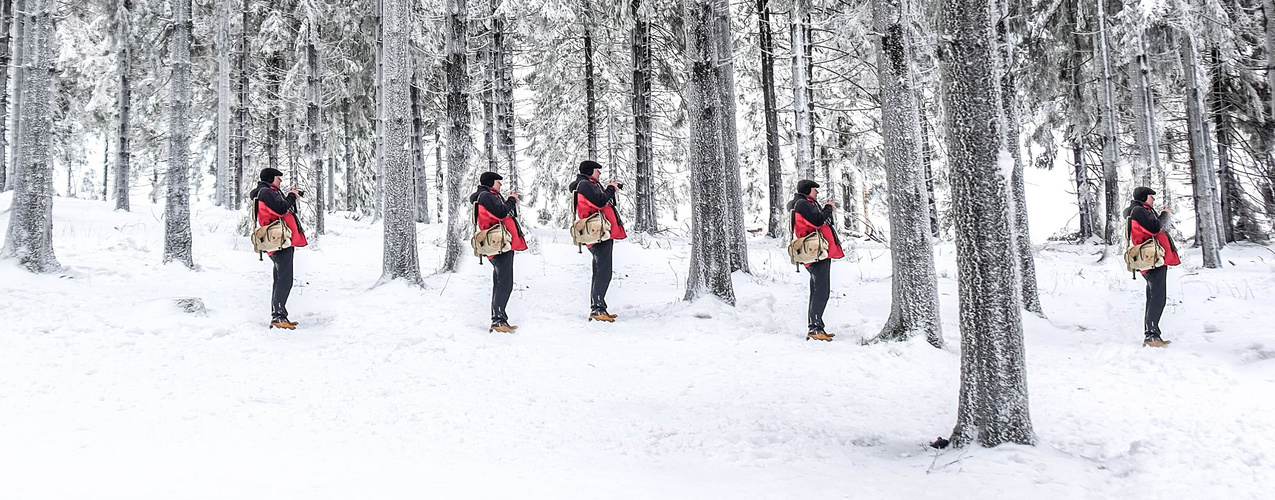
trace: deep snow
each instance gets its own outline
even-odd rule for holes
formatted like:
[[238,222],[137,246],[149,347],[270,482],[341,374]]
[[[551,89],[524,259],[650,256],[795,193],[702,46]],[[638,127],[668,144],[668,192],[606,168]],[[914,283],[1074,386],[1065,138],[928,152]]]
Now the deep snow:
[[[833,268],[833,296],[827,316],[834,343],[804,342],[806,274],[787,264],[780,241],[750,239],[753,275],[735,274],[738,307],[680,301],[690,245],[673,238],[633,238],[615,246],[617,275],[609,299],[616,324],[587,323],[588,253],[577,253],[564,229],[535,229],[536,247],[515,260],[516,288],[509,310],[517,335],[487,333],[491,267],[469,257],[457,274],[427,276],[425,290],[396,283],[374,288],[381,266],[381,226],[338,214],[328,217],[329,234],[296,254],[298,283],[288,307],[301,325],[295,333],[266,329],[269,269],[233,231],[242,212],[194,206],[196,272],[162,264],[162,206],[138,200],[132,213],[113,213],[105,202],[55,199],[55,248],[65,273],[32,276],[10,260],[0,261],[0,498],[1267,498],[1275,479],[1275,341],[1271,337],[1275,250],[1257,246],[1228,246],[1223,270],[1199,270],[1199,250],[1186,251],[1187,264],[1170,271],[1170,303],[1163,322],[1170,349],[1141,348],[1142,285],[1114,263],[1096,264],[1100,246],[1046,245],[1036,263],[1046,319],[1024,314],[1032,417],[1040,446],[934,451],[924,443],[952,431],[960,377],[954,246],[936,246],[946,351],[924,343],[860,345],[856,340],[876,334],[888,315],[890,259],[883,245],[861,243]],[[422,268],[438,268],[440,225],[420,226]],[[173,297],[201,297],[207,315],[185,314],[170,303]],[[0,227],[7,227],[10,194],[0,195]]]

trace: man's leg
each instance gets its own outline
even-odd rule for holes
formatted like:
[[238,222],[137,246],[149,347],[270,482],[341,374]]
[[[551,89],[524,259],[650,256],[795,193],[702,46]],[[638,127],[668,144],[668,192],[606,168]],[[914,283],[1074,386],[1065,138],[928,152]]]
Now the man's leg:
[[809,332],[824,332],[825,325],[822,317],[829,299],[830,291],[830,269],[831,259],[824,259],[808,266],[807,270],[810,274],[810,294],[808,314]]
[[1161,266],[1148,271],[1143,275],[1147,282],[1145,315],[1144,320],[1144,330],[1147,335],[1153,334],[1157,335],[1161,333],[1159,324],[1167,301],[1167,266]]
[[506,307],[513,288],[513,267],[514,251],[508,251],[494,256],[489,260],[493,266],[492,317],[492,325],[499,325],[507,324],[508,318],[506,311]]
[[590,249],[593,257],[592,262],[592,277],[590,294],[591,306],[591,314],[607,313],[607,305],[605,299],[612,278],[613,270],[612,258],[614,240],[609,240],[593,245]]
[[272,320],[277,322],[289,319],[286,305],[294,280],[293,266],[295,249],[290,247],[276,252],[270,256],[274,264],[273,273],[273,282],[271,304],[272,308]]

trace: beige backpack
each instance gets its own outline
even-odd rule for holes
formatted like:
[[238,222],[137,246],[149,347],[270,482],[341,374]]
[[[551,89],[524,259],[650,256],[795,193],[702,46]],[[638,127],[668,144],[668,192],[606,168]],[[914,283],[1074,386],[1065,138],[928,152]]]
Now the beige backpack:
[[[579,253],[582,253],[582,246],[595,244],[611,239],[611,225],[604,215],[601,209],[588,217],[576,219],[572,224],[570,230],[573,243],[577,245]],[[575,196],[579,196],[578,192],[574,192]]]
[[512,250],[512,235],[503,223],[499,222],[484,230],[478,229],[477,220],[477,202],[474,202],[474,233],[471,239],[471,246],[476,257],[492,256]]
[[791,263],[798,266],[828,259],[829,244],[817,229],[802,237],[797,237],[795,231],[795,211],[790,214],[790,233],[794,237],[788,246],[788,250]]
[[1133,244],[1131,234],[1131,227],[1132,219],[1128,219],[1126,227],[1126,240],[1130,243],[1124,254],[1127,270],[1134,273],[1164,266],[1166,253],[1154,235],[1140,244]]
[[255,227],[249,237],[253,246],[253,250],[259,254],[259,260],[263,260],[262,253],[273,252],[292,247],[292,233],[282,217],[265,226],[260,226],[257,217],[257,207],[261,200],[254,198],[250,207],[252,211],[252,218]]

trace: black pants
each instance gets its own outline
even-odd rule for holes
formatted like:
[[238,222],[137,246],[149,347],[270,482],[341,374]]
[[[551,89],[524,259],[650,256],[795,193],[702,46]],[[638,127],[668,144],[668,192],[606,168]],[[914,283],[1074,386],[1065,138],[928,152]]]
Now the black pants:
[[824,259],[811,264],[805,268],[810,274],[810,294],[808,312],[808,327],[810,332],[825,332],[825,325],[823,319],[823,314],[829,299],[830,291],[830,269],[831,259]]
[[513,288],[513,273],[514,251],[510,251],[492,256],[489,260],[493,267],[493,283],[491,309],[492,313],[492,325],[508,325],[508,319],[506,307]]
[[592,275],[590,297],[592,314],[607,313],[607,305],[605,299],[612,278],[613,270],[612,260],[614,239],[595,244],[589,248],[592,255]]
[[275,252],[270,256],[273,262],[273,279],[271,300],[272,318],[274,322],[288,319],[286,304],[292,288],[294,279],[294,256],[295,248],[290,247]]
[[1146,306],[1144,320],[1145,335],[1161,334],[1159,323],[1166,304],[1167,294],[1167,274],[1168,266],[1162,266],[1146,271],[1143,276],[1147,283],[1146,292]]

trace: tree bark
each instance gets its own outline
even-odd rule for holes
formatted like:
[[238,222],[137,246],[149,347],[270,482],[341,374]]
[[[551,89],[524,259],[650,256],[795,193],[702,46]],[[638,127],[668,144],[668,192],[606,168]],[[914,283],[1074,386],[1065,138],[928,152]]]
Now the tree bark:
[[345,210],[353,212],[358,209],[359,194],[359,188],[353,140],[351,112],[351,99],[347,97],[342,100],[342,113],[344,148],[343,147],[346,188]]
[[116,141],[116,173],[115,184],[116,210],[130,211],[131,146],[130,142],[131,126],[131,0],[117,0],[114,14],[115,28],[114,39],[116,54],[118,92],[116,105],[118,118]]
[[167,175],[165,218],[165,242],[163,263],[176,261],[189,268],[194,268],[190,219],[189,186],[189,135],[187,117],[190,101],[190,62],[191,0],[172,0],[174,21],[170,52],[172,58],[170,83],[171,87],[170,130],[170,158]]
[[24,165],[21,156],[22,138],[22,115],[23,98],[26,37],[28,17],[27,0],[14,0],[14,16],[11,24],[13,60],[19,62],[12,67],[12,113],[14,117],[12,134],[15,139],[9,146],[9,161],[11,166],[8,173],[8,180],[5,186],[5,190],[16,190],[22,179],[21,169]]
[[0,192],[6,191],[8,170],[7,158],[4,152],[8,149],[7,128],[9,116],[9,100],[8,96],[9,86],[8,76],[12,62],[11,58],[10,45],[12,39],[10,29],[13,18],[13,0],[0,0],[0,69],[0,121]]
[[1202,250],[1204,268],[1221,268],[1219,236],[1215,211],[1216,204],[1215,192],[1212,188],[1212,171],[1209,167],[1206,152],[1208,144],[1206,119],[1204,115],[1198,69],[1198,55],[1193,37],[1190,33],[1179,33],[1178,39],[1186,86],[1186,104],[1189,145],[1191,160],[1192,184],[1196,207],[1196,239]]
[[217,148],[216,153],[216,177],[214,199],[214,205],[235,209],[230,194],[234,188],[228,184],[231,178],[230,173],[230,53],[230,1],[216,2],[216,19],[215,38],[217,71],[216,90],[217,94],[216,113]]
[[925,102],[918,91],[917,101],[918,105],[920,128],[920,149],[929,212],[930,234],[936,239],[941,236],[934,179],[933,162],[933,150],[931,145],[930,130]]
[[949,153],[957,254],[961,334],[961,389],[956,423],[951,440],[957,447],[976,442],[989,447],[1004,443],[1035,444],[1035,438],[1029,415],[1019,289],[1016,277],[1017,261],[1008,184],[1004,165],[1013,161],[1003,151],[1004,141],[1000,127],[996,53],[990,23],[989,2],[975,0],[943,0],[940,15],[943,94]]
[[466,200],[462,198],[461,186],[469,171],[470,152],[473,148],[470,132],[469,91],[469,81],[466,57],[467,49],[467,0],[447,0],[445,28],[445,56],[444,69],[447,79],[446,114],[449,125],[448,136],[448,177],[447,182],[448,220],[447,245],[442,271],[456,272],[463,252],[463,242],[467,240],[465,233],[469,225],[468,215],[470,211],[466,209]]
[[911,62],[911,42],[905,22],[903,0],[872,0],[874,30],[878,33],[876,47],[884,157],[889,194],[890,242],[893,274],[890,317],[875,341],[905,341],[917,335],[923,335],[930,344],[936,347],[943,347],[936,276],[928,220],[917,215],[926,212],[927,199],[920,168],[918,111]]
[[692,183],[692,247],[685,300],[692,300],[708,294],[734,305],[735,296],[731,279],[731,251],[727,246],[730,240],[724,229],[730,222],[725,210],[726,203],[714,198],[724,195],[728,178],[724,169],[721,124],[722,104],[718,84],[715,30],[713,26],[716,21],[711,0],[685,0],[686,56],[690,71],[686,89],[686,103],[691,134],[690,155],[691,177],[697,181]]
[[307,128],[306,154],[313,179],[314,190],[312,203],[315,209],[314,236],[326,234],[325,219],[324,175],[323,146],[321,136],[322,117],[321,110],[323,99],[319,52],[320,36],[319,12],[314,12],[312,4],[307,4],[308,15],[306,20],[307,24],[306,43],[307,85],[307,101],[306,108]]
[[1113,76],[1111,67],[1106,8],[1103,1],[1099,0],[1096,8],[1099,27],[1097,35],[1101,83],[1100,121],[1103,140],[1103,184],[1105,201],[1103,239],[1108,246],[1103,255],[1104,259],[1111,254],[1111,247],[1117,244],[1122,235],[1123,221],[1121,215],[1122,209],[1119,197],[1119,158]]
[[652,74],[651,26],[641,8],[641,0],[631,0],[630,10],[634,23],[631,41],[633,66],[632,89],[632,103],[635,132],[635,207],[634,230],[638,232],[654,232],[657,228],[654,187],[652,120],[650,107]]
[[996,25],[1001,55],[1000,60],[1000,74],[1002,114],[1005,123],[1006,147],[1013,161],[1013,168],[1011,176],[1012,210],[1017,248],[1019,278],[1021,288],[1022,308],[1038,315],[1044,315],[1039,296],[1026,202],[1024,171],[1021,147],[1021,124],[1018,109],[1016,74],[1019,70],[1017,62],[1018,53],[1017,42],[1011,38],[1019,35],[1010,31],[1009,22],[1024,15],[1014,4],[1000,0],[998,4],[1002,13]]
[[409,49],[410,17],[407,0],[385,0],[382,20],[384,37],[383,61],[384,65],[383,93],[385,114],[384,159],[385,171],[384,252],[382,282],[401,279],[416,285],[422,284],[417,249],[416,227],[414,221],[416,200],[413,187],[414,170],[408,145],[411,140],[410,88],[413,72],[412,56]]
[[28,69],[20,82],[28,86],[16,127],[20,134],[15,142],[23,142],[21,149],[27,153],[19,157],[25,164],[16,172],[23,177],[9,184],[14,191],[4,246],[0,251],[0,258],[15,258],[20,265],[33,272],[46,273],[60,269],[52,248],[52,234],[53,166],[48,155],[52,128],[50,101],[50,85],[54,67],[52,11],[54,6],[50,0],[27,0],[18,12],[27,31],[27,37],[22,37],[29,51],[20,51],[19,66]]
[[235,112],[235,148],[232,169],[233,176],[231,198],[235,207],[242,207],[245,196],[244,175],[251,170],[250,164],[248,131],[249,109],[249,43],[250,9],[249,0],[242,0],[240,11],[242,21],[238,47],[237,64],[239,73],[238,86],[238,100]]
[[777,101],[774,76],[775,54],[769,0],[758,0],[759,41],[761,54],[761,81],[763,97],[763,109],[765,125],[768,186],[768,228],[767,235],[773,238],[779,238],[786,230],[786,212],[784,205],[785,191],[783,187],[782,166],[780,162]]
[[712,5],[714,16],[712,23],[718,93],[721,110],[718,116],[722,123],[720,127],[723,152],[723,167],[725,175],[725,199],[728,224],[724,226],[731,258],[731,270],[749,272],[748,253],[744,217],[737,134],[732,30],[728,0],[713,0]]
[[423,146],[424,122],[421,115],[420,105],[420,91],[414,74],[409,96],[410,100],[411,120],[412,125],[411,134],[411,150],[412,166],[414,174],[414,194],[416,201],[414,221],[418,223],[424,223],[429,221],[428,212],[428,188],[429,179],[425,166]]
[[808,40],[810,17],[810,0],[794,0],[792,6],[791,46],[792,54],[792,75],[794,96],[793,107],[795,115],[794,128],[795,141],[794,141],[796,169],[798,175],[806,179],[813,179],[815,175],[813,163],[813,147],[810,132],[813,126],[810,108],[810,86],[808,68],[810,64],[805,49],[809,44]]
[[[593,38],[587,11],[583,37],[584,51],[584,71],[586,102],[586,135],[588,159],[597,161],[598,157],[596,121],[596,96],[593,57]],[[584,3],[586,11],[591,8],[588,1]]]

